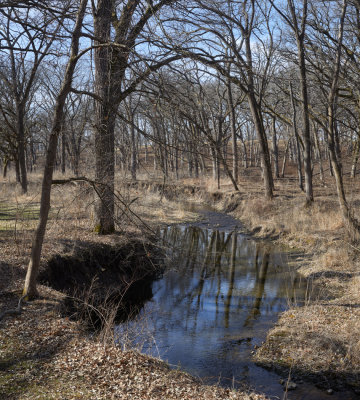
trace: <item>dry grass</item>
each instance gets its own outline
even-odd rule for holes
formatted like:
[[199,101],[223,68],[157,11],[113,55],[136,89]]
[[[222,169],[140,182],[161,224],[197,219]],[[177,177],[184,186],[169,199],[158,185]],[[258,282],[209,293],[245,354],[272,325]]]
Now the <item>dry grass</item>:
[[260,348],[256,355],[256,359],[261,363],[274,365],[280,368],[285,367],[292,368],[295,373],[299,373],[304,376],[311,375],[324,384],[328,379],[328,387],[335,387],[339,384],[338,380],[360,390],[360,310],[349,305],[314,304],[305,307],[289,310],[282,315],[277,324],[270,332],[265,345]]
[[[183,372],[172,370],[162,361],[143,355],[135,351],[125,351],[109,343],[110,333],[106,331],[106,340],[100,335],[99,341],[85,332],[80,325],[60,316],[58,311],[62,296],[53,290],[40,286],[41,299],[25,304],[23,313],[17,317],[9,317],[0,322],[0,399],[100,399],[210,399],[229,399],[260,400],[266,398],[260,395],[205,385],[200,381]],[[53,255],[71,251],[72,244],[78,241],[116,243],[127,240],[126,235],[118,236],[99,237],[92,232],[93,221],[91,214],[93,195],[84,185],[65,185],[52,188],[52,209],[43,249],[43,263]],[[9,218],[0,239],[1,252],[0,269],[0,310],[13,308],[21,289],[29,256],[33,231],[37,221],[24,213],[21,218],[17,212]],[[133,210],[147,223],[168,223],[194,219],[196,214],[188,212],[177,202],[171,202],[159,194],[149,191],[141,194],[138,202],[134,203]],[[31,184],[27,196],[20,195],[18,187],[11,183],[4,184],[0,200],[21,209],[30,202],[39,202],[40,178],[35,176],[36,184]],[[130,201],[139,194],[131,190],[122,190],[123,199]],[[123,222],[132,236],[142,232],[138,227],[129,227],[128,219],[124,217]]]
[[[150,189],[143,191],[133,207],[136,212],[145,222],[149,224],[153,223],[158,224],[170,224],[188,221],[193,221],[198,218],[197,214],[190,211],[186,210],[186,205],[180,200],[179,202],[172,200],[170,201],[159,192],[154,192]],[[132,198],[139,195],[139,191],[132,190]]]
[[[219,209],[230,209],[252,231],[255,227],[258,237],[270,237],[303,253],[308,257],[298,261],[299,271],[314,282],[314,300],[302,308],[292,308],[281,316],[276,327],[269,332],[265,345],[260,348],[256,355],[257,360],[262,363],[283,368],[296,368],[301,373],[312,373],[319,377],[339,377],[352,386],[357,388],[355,378],[359,379],[360,351],[360,280],[359,249],[355,249],[348,244],[339,210],[333,181],[328,176],[326,188],[315,181],[315,205],[306,208],[304,195],[296,188],[296,180],[291,177],[276,181],[276,196],[272,202],[264,200],[263,189],[259,182],[259,170],[254,168],[242,172],[239,184],[240,192],[235,194],[229,180],[223,179],[220,192],[212,179],[185,179],[177,183],[179,192],[188,185],[199,189],[191,196],[191,200],[201,203],[205,199],[213,199],[213,204]],[[46,255],[63,249],[59,239],[79,240],[84,239],[113,241],[111,238],[100,238],[91,233],[93,223],[92,210],[93,194],[83,185],[68,185],[54,188],[52,198],[52,211],[44,251]],[[119,176],[117,186],[126,202],[132,202],[131,208],[146,224],[173,223],[197,219],[196,213],[188,212],[183,199],[190,199],[190,195],[176,196],[170,200],[159,190],[130,187],[126,185],[126,177]],[[17,235],[15,241],[13,227],[9,227],[1,244],[4,249],[1,260],[10,266],[14,280],[23,276],[30,248],[32,226],[24,219],[21,225],[17,219]],[[150,381],[144,381],[143,392],[132,392],[130,377],[122,398],[145,398],[153,398],[176,398],[187,398],[177,385],[181,383],[172,371],[162,377],[168,383],[155,385]],[[22,206],[30,202],[39,201],[39,180],[36,176],[35,183],[30,185],[29,195],[21,196],[13,183],[3,185],[1,200]],[[218,389],[189,387],[189,398],[210,398]],[[360,203],[355,201],[359,194],[358,186],[349,181],[347,187],[355,214],[360,216]],[[244,394],[221,391],[217,398],[252,398]],[[128,226],[132,217],[122,216],[119,226]],[[107,398],[105,388],[95,394],[95,398]],[[143,227],[139,222],[136,228],[126,228],[139,233]],[[68,347],[71,357],[75,357],[76,349]],[[91,343],[81,345],[85,349],[91,349]],[[162,184],[161,176],[156,176],[158,184]],[[79,368],[76,360],[74,368]]]

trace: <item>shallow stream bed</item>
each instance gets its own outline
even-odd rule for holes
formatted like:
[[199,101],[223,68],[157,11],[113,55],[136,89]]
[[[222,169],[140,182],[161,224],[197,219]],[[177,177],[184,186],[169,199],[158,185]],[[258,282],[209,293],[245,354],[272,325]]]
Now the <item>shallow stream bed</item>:
[[[242,233],[238,221],[227,215],[208,210],[202,212],[204,219],[190,225],[177,225],[161,228],[160,234],[161,240],[160,245],[165,248],[167,266],[163,277],[152,284],[153,297],[136,317],[117,327],[118,343],[125,347],[136,345],[144,352],[164,359],[174,368],[178,367],[205,381],[231,387],[249,388],[276,398],[284,398],[283,386],[279,382],[282,377],[258,366],[252,361],[252,353],[265,339],[267,332],[277,322],[278,314],[292,305],[303,305],[311,291],[306,282],[289,266],[287,253],[275,248],[268,243],[256,241]],[[313,386],[299,381],[295,390],[288,393],[288,399],[328,399],[329,395]],[[332,394],[332,399],[352,399],[345,392]]]

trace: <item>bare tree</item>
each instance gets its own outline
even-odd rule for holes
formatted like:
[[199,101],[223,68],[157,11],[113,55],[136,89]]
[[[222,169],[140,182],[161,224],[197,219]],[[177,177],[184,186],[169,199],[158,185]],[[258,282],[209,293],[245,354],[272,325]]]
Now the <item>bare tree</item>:
[[[17,157],[20,169],[20,181],[23,193],[27,193],[27,172],[25,154],[26,143],[25,124],[27,104],[31,97],[31,92],[35,84],[38,70],[41,63],[48,53],[62,24],[62,19],[54,21],[52,15],[45,12],[40,12],[30,7],[20,9],[13,7],[0,9],[0,15],[5,19],[4,28],[0,30],[0,42],[6,43],[6,51],[3,52],[3,63],[6,58],[7,66],[4,63],[0,69],[0,77],[6,84],[8,89],[11,94],[14,101],[14,109],[16,117],[17,149],[18,153]],[[40,20],[45,21],[41,25],[36,21]]]
[[94,22],[95,50],[94,54],[95,66],[95,92],[97,99],[95,110],[95,127],[96,179],[99,184],[97,191],[98,197],[95,209],[96,219],[95,231],[102,234],[107,234],[113,232],[115,228],[114,213],[114,135],[115,121],[120,103],[135,90],[139,83],[156,70],[180,57],[163,54],[151,57],[144,55],[136,64],[145,64],[143,68],[135,78],[125,87],[125,78],[136,56],[136,46],[146,27],[161,8],[172,3],[174,0],[160,0],[156,2],[149,2],[146,6],[141,0],[131,0],[117,8],[116,0],[99,0],[92,3]]
[[[263,98],[271,69],[274,51],[274,44],[269,24],[263,21],[269,21],[269,9],[264,2],[258,2],[249,0],[225,2],[220,4],[213,0],[198,0],[193,2],[189,12],[188,6],[184,11],[183,24],[179,29],[190,31],[182,35],[177,35],[181,38],[176,41],[171,37],[171,47],[175,47],[180,54],[200,62],[210,69],[214,69],[223,76],[227,78],[243,92],[246,96],[260,146],[265,192],[265,196],[270,199],[273,197],[274,186],[273,182],[268,142],[263,120],[262,109]],[[265,44],[256,33],[260,26],[269,32],[269,39]],[[256,37],[258,42],[258,47],[255,54],[252,40]],[[196,33],[191,41],[191,29],[194,29]],[[228,67],[230,61],[232,67]]]
[[301,92],[301,97],[303,124],[304,164],[306,202],[309,204],[314,201],[313,193],[312,172],[311,157],[312,151],[309,110],[308,87],[307,79],[305,47],[305,38],[308,16],[308,0],[302,0],[301,11],[297,3],[301,3],[293,0],[287,0],[287,12],[278,6],[275,1],[270,0],[272,4],[288,26],[290,27],[293,32],[296,41],[297,49],[297,56],[299,76]]
[[30,261],[28,267],[23,294],[30,298],[37,296],[37,279],[40,262],[41,253],[50,207],[50,198],[53,172],[57,146],[58,141],[64,116],[64,107],[67,97],[71,90],[71,86],[76,65],[78,61],[79,49],[79,43],[82,33],[82,28],[86,10],[87,0],[81,0],[71,38],[71,49],[62,84],[56,99],[52,127],[46,157],[45,166],[42,184],[39,221],[34,237],[32,248]]

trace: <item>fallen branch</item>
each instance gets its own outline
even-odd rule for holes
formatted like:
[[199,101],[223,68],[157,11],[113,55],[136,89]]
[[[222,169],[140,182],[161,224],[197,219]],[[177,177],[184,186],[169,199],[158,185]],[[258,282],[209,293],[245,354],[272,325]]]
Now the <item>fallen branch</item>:
[[22,311],[22,303],[27,296],[27,294],[24,294],[19,300],[17,308],[13,309],[6,310],[2,313],[0,315],[0,322],[5,316],[10,315],[20,315]]
[[71,177],[73,178],[65,179],[60,179],[52,180],[52,184],[59,185],[61,184],[74,183],[81,181],[89,182],[90,183],[94,183],[94,181],[92,181],[85,177]]

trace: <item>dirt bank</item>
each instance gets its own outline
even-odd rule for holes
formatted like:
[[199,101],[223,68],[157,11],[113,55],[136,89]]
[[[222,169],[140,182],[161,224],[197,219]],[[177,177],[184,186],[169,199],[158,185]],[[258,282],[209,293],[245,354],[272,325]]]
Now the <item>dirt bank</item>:
[[[122,245],[135,236],[143,238],[143,230],[153,231],[156,224],[198,220],[197,214],[188,210],[185,201],[210,204],[237,217],[255,237],[275,240],[296,250],[296,256],[291,259],[303,275],[309,277],[320,288],[321,297],[312,299],[304,308],[292,307],[280,317],[278,323],[270,332],[264,345],[256,352],[255,359],[262,365],[279,370],[286,376],[289,370],[313,380],[324,388],[341,389],[350,385],[356,392],[359,382],[360,326],[360,272],[357,249],[348,244],[338,209],[336,197],[332,188],[315,188],[315,205],[305,208],[303,196],[293,186],[293,182],[284,180],[277,184],[276,198],[271,202],[264,201],[262,190],[245,178],[240,182],[241,192],[236,194],[227,184],[218,190],[208,186],[203,182],[183,182],[187,189],[183,191],[181,184],[165,189],[161,183],[156,187],[144,184],[125,188],[122,193],[140,219],[131,215],[121,215],[118,226],[122,234],[101,238],[91,233],[92,221],[88,206],[93,198],[80,187],[55,189],[52,215],[44,245],[43,267],[52,258],[72,253],[78,243],[102,243],[106,245]],[[61,316],[62,294],[42,286],[40,300],[26,304],[24,312],[18,317],[9,317],[0,323],[1,362],[0,367],[2,398],[16,399],[51,398],[57,399],[130,398],[181,398],[205,399],[218,398],[261,398],[256,395],[205,386],[187,375],[171,371],[161,362],[147,358],[135,352],[125,353],[109,344],[104,335],[101,341],[87,334],[79,324]],[[20,293],[30,251],[33,223],[32,219],[7,220],[1,236],[0,310],[14,306]],[[24,207],[36,197],[31,192],[28,197],[10,196],[5,200]],[[353,202],[354,210],[358,214],[358,204]],[[56,190],[61,191],[61,195],[56,196]],[[107,364],[112,366],[107,374]]]
[[[100,334],[95,335],[78,322],[63,315],[65,296],[61,291],[40,284],[39,299],[24,304],[22,314],[15,316],[8,316],[0,322],[0,399],[30,399],[130,399],[231,399],[258,400],[266,398],[257,394],[204,385],[201,381],[183,372],[171,370],[166,363],[139,353],[136,349],[127,350],[127,337],[122,337],[118,347],[113,344],[113,328],[106,325]],[[117,290],[119,281],[122,293],[124,282],[132,281],[133,276],[129,272],[129,266],[137,265],[140,272],[148,271],[151,249],[144,237],[143,231],[125,220],[122,234],[100,237],[91,232],[92,220],[87,216],[86,204],[80,188],[71,188],[54,201],[52,215],[44,244],[40,277],[43,282],[58,282],[62,289],[76,286],[74,280],[87,288],[95,279],[95,285],[108,285]],[[20,296],[30,252],[33,226],[32,220],[13,220],[9,218],[2,230],[0,238],[1,253],[0,268],[0,312],[15,307]],[[152,194],[152,204],[147,214],[141,215],[145,224],[150,223],[166,206],[167,222],[195,219],[197,214],[184,211],[179,215],[178,205],[166,202],[159,203]],[[123,268],[114,286],[113,275],[104,271],[105,261],[119,265],[118,260]],[[22,208],[35,197],[33,193],[28,197],[20,198]],[[74,200],[69,208],[69,196]],[[15,200],[8,197],[8,202]],[[73,270],[70,278],[69,269]]]

